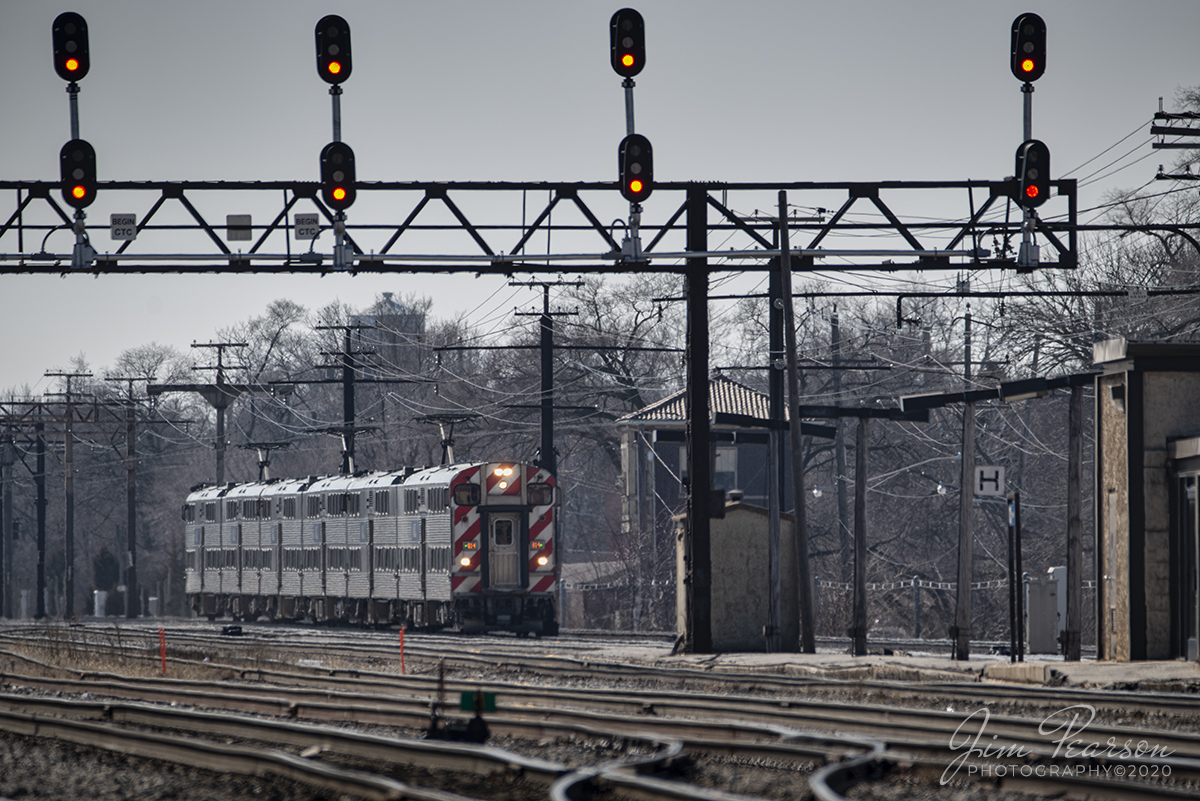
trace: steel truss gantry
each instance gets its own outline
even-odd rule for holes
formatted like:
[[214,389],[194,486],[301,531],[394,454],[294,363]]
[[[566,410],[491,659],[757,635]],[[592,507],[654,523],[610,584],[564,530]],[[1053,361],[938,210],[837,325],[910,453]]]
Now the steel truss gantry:
[[[724,261],[715,270],[763,270],[780,251],[773,237],[776,224],[733,209],[770,208],[778,190],[789,191],[795,207],[819,211],[790,221],[793,259],[812,259],[812,270],[896,271],[942,269],[1019,268],[1005,247],[993,254],[982,243],[1018,240],[1025,224],[1007,207],[1012,181],[944,181],[741,183],[668,182],[655,184],[655,197],[643,211],[640,230],[648,239],[636,258],[623,250],[618,237],[626,212],[614,182],[365,182],[357,184],[358,200],[345,227],[348,254],[339,265],[333,255],[296,243],[290,213],[315,211],[323,221],[322,230],[333,228],[337,216],[321,202],[317,182],[100,182],[97,196],[137,217],[137,239],[99,248],[108,221],[85,225],[95,256],[84,260],[48,247],[56,232],[75,225],[56,195],[58,182],[0,181],[0,192],[14,192],[15,202],[0,228],[0,271],[21,273],[104,272],[118,273],[293,272],[470,272],[474,273],[680,271],[683,260],[698,255],[685,247],[687,196],[701,191],[714,214],[707,224],[707,234],[730,244],[729,249],[707,251],[704,256]],[[1068,207],[1063,215],[1033,221],[1033,234],[1049,255],[1042,267],[1074,268],[1077,260],[1077,193],[1073,179],[1051,182]],[[217,213],[243,210],[251,202],[271,220],[244,230],[245,250],[229,240],[233,223],[219,224]],[[181,252],[176,243],[181,231],[201,232],[193,252]],[[172,205],[183,212],[182,221],[169,221]],[[930,209],[962,210],[938,219]],[[553,237],[556,253],[541,244],[542,236]],[[614,223],[601,222],[607,212]]]

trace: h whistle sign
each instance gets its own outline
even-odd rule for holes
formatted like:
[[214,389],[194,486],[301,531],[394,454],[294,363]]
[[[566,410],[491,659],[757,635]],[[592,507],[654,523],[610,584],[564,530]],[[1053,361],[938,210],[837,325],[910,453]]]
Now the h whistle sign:
[[975,466],[974,496],[1005,496],[1005,470],[1003,466]]

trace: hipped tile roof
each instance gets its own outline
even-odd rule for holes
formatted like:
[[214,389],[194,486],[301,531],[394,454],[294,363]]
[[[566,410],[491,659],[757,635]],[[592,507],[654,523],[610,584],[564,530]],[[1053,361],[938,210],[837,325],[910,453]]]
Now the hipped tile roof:
[[[765,419],[769,417],[769,401],[768,396],[719,373],[714,373],[709,380],[709,400],[711,413],[728,413],[744,415]],[[621,425],[644,423],[655,423],[660,426],[683,425],[686,421],[684,389],[641,409],[618,418],[617,423]]]

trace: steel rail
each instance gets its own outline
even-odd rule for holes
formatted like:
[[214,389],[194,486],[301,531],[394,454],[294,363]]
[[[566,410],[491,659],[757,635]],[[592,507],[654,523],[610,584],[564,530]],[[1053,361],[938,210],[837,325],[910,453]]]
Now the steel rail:
[[[521,756],[485,746],[389,738],[327,726],[145,704],[6,695],[0,693],[0,729],[9,716],[23,716],[36,721],[81,717],[128,725],[187,730],[211,737],[245,739],[302,747],[319,743],[323,752],[383,762],[413,763],[429,768],[487,776],[500,773],[527,778],[575,797],[567,788],[592,782],[615,785],[641,799],[697,799],[701,801],[746,798],[643,775],[630,771],[666,768],[687,749],[726,752],[777,759],[802,757],[821,760],[880,749],[880,743],[853,738],[815,738],[787,729],[758,731],[757,735],[779,738],[777,742],[763,743],[655,735],[616,730],[610,725],[602,729],[570,724],[544,724],[535,735],[581,735],[591,738],[636,740],[651,748],[650,755],[571,770],[561,764]],[[513,727],[494,717],[490,726],[507,730]],[[154,752],[154,758],[172,758]]]
[[[882,739],[914,757],[943,758],[965,722],[962,713],[861,704],[748,697],[699,698],[695,693],[668,693],[631,690],[618,695],[539,688],[510,688],[492,726],[517,736],[545,736],[563,725],[635,736],[654,729],[660,736],[692,741],[699,747],[701,739],[728,741],[762,738],[764,732],[826,733],[825,738],[852,736]],[[396,725],[403,718],[418,728],[425,718],[432,686],[420,687],[421,699],[403,699],[379,694],[380,685],[372,685],[370,693],[322,691],[315,694],[274,685],[261,688],[176,680],[102,681],[97,673],[82,681],[5,675],[3,681],[61,692],[91,691],[98,694],[231,707],[244,711]],[[1088,727],[1089,737],[1121,743],[1152,739],[1155,744],[1183,757],[1172,765],[1200,779],[1200,734],[1099,725]],[[1044,759],[1059,754],[1054,742],[1035,719],[986,714],[987,732]]]
[[266,773],[311,785],[335,793],[351,793],[365,798],[386,800],[407,798],[419,801],[467,801],[465,796],[407,785],[392,779],[311,760],[273,749],[221,744],[200,739],[119,727],[111,724],[32,714],[0,708],[0,728],[27,737],[49,737],[86,746],[180,764],[213,771],[255,775]]
[[[808,693],[815,689],[876,694],[915,699],[936,695],[940,700],[989,705],[1004,703],[1029,707],[1042,707],[1086,704],[1127,714],[1133,712],[1158,716],[1166,712],[1186,716],[1200,713],[1200,697],[1179,693],[1137,692],[997,683],[942,681],[917,683],[898,681],[796,677],[739,671],[635,665],[601,659],[522,655],[448,654],[443,646],[428,648],[409,645],[409,661],[444,659],[451,665],[542,671],[563,678],[607,679],[615,683],[633,678],[674,683],[690,687],[712,686],[725,690],[732,684],[750,685],[762,693]],[[324,677],[376,682],[386,686],[418,687],[436,681],[429,677],[376,674],[353,668],[308,668],[306,672]],[[361,659],[366,655],[396,657],[396,648],[321,644],[323,654]],[[276,671],[262,668],[240,668],[229,666],[225,675],[271,680]],[[306,680],[297,668],[279,672],[278,680],[293,683]],[[285,652],[295,647],[310,656],[312,644],[296,645],[257,642]],[[204,641],[226,647],[240,644],[230,638],[209,637]],[[461,689],[474,689],[478,684],[460,681]],[[208,670],[223,669],[206,662]],[[199,665],[182,659],[179,664]]]
[[[572,718],[575,726],[585,722],[591,730],[645,737],[647,727],[658,728],[660,738],[673,737],[689,743],[692,749],[722,750],[728,748],[731,741],[740,741],[754,727],[740,722],[757,720],[760,727],[781,726],[781,718],[789,728],[804,723],[820,728],[828,727],[831,717],[842,728],[850,727],[862,733],[864,724],[869,724],[866,730],[887,738],[906,759],[928,759],[930,754],[941,754],[944,763],[948,729],[926,726],[926,732],[905,717],[932,715],[927,711],[894,710],[871,708],[861,710],[866,720],[856,720],[843,704],[835,715],[800,712],[801,703],[765,702],[761,699],[741,698],[701,701],[692,694],[679,699],[644,693],[640,696],[659,698],[653,705],[644,703],[643,698],[605,697],[601,706],[617,710],[615,717],[592,712],[570,711],[563,708],[578,691],[567,694],[568,698],[556,697],[556,692],[534,688],[514,688],[525,697],[522,703],[502,706],[505,716],[495,720],[502,727],[517,730],[529,724],[513,718],[523,713],[534,718],[536,727],[545,727],[545,704],[555,708],[555,716]],[[998,718],[989,723],[990,731],[1027,746],[1030,753],[1043,758],[1050,756],[1050,748],[1040,744],[1029,735],[1030,720]],[[1130,729],[1096,728],[1092,735],[1102,738],[1106,735],[1136,738],[1152,737],[1159,741],[1170,738],[1169,733]],[[1154,764],[1174,766],[1180,776],[1200,777],[1200,764],[1194,759],[1157,759]],[[675,724],[663,718],[669,711],[678,716],[704,714],[713,719]],[[757,754],[771,753],[778,757],[778,745],[765,743],[752,746]],[[344,713],[347,707],[346,699],[330,705],[334,716]],[[783,710],[770,710],[773,719],[763,714],[762,704],[783,706]],[[95,692],[107,691],[93,682],[76,685],[75,691],[89,686]],[[1183,745],[1194,754],[1196,737],[1192,737]],[[420,720],[422,713],[420,705],[413,712],[415,719]],[[340,680],[362,685],[364,678]],[[178,686],[168,696],[183,697]],[[529,696],[540,702],[530,710]],[[629,714],[643,713],[637,720],[629,721]],[[711,739],[715,730],[725,739]],[[1179,739],[1171,738],[1171,744],[1180,747]],[[795,756],[795,746],[784,751]],[[286,703],[287,708],[301,711],[298,707]],[[373,684],[370,689],[378,693],[379,685]],[[586,699],[595,706],[596,696]],[[667,725],[677,725],[674,729],[662,730]],[[234,691],[246,695],[245,687]],[[874,718],[882,718],[886,725],[878,723]],[[537,728],[544,737],[546,728]],[[430,686],[427,682],[422,690],[428,691]],[[280,688],[263,689],[268,693]],[[824,704],[825,708],[840,706]]]

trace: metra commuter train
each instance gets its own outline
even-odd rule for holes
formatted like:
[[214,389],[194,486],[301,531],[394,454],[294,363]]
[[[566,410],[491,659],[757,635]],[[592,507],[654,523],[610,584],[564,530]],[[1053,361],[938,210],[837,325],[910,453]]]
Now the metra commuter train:
[[508,462],[462,464],[420,469],[196,487],[185,502],[186,590],[194,613],[214,619],[225,615],[237,620],[272,619],[357,622],[433,629],[455,627],[464,632],[503,631],[552,635],[557,634],[556,602],[555,479],[537,466]]

